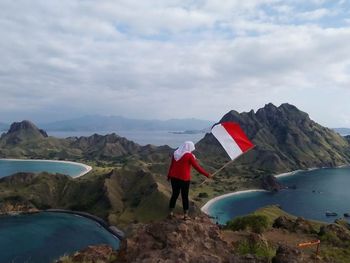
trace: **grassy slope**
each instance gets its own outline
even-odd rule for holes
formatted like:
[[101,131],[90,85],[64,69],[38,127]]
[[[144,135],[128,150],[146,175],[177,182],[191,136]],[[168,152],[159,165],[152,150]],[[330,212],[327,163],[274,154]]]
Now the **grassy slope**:
[[[15,202],[30,203],[39,209],[58,208],[89,212],[107,220],[112,224],[122,227],[127,225],[131,222],[146,222],[165,217],[167,213],[167,208],[169,197],[169,189],[166,182],[162,176],[152,175],[146,168],[142,169],[142,164],[136,164],[124,167],[120,167],[116,168],[105,164],[105,167],[98,167],[94,166],[93,170],[88,174],[76,179],[63,175],[56,175],[44,173],[38,174],[19,174],[6,178],[0,179],[0,202]],[[92,161],[88,164],[93,165]]]
[[[293,231],[285,229],[281,229],[272,227],[274,220],[282,215],[295,221],[296,217],[282,210],[277,205],[271,205],[259,209],[246,217],[247,220],[252,215],[257,215],[266,217],[269,223],[267,228],[260,234],[262,240],[266,240],[268,245],[266,252],[274,252],[281,243],[297,250],[297,244],[321,239],[320,252],[320,262],[346,263],[350,262],[350,246],[347,245],[346,241],[339,241],[334,234],[320,234],[320,228],[327,226],[327,223],[309,220],[306,221],[312,226],[313,232],[306,232],[302,230],[306,228],[299,229],[297,226]],[[254,254],[262,251],[258,250],[251,252],[253,245],[246,246],[251,242],[249,230],[240,231],[224,230],[222,234],[224,238],[227,242],[231,243],[236,247],[236,251],[244,253],[250,252]],[[302,262],[313,262],[313,257],[315,253],[316,246],[301,249],[301,250],[307,258]],[[350,230],[348,225],[342,229],[342,232],[347,232],[350,236]],[[264,256],[268,256],[265,252]]]
[[[341,263],[345,263],[350,262],[350,247],[346,247],[338,246],[331,242],[325,237],[316,235],[308,235],[298,234],[297,238],[304,238],[304,242],[317,239],[321,239],[321,246],[320,253],[321,257],[327,262],[330,260],[334,260],[334,262]],[[284,216],[295,219],[296,217],[284,211],[277,206],[271,206],[263,207],[254,212],[253,214],[257,214],[267,216],[271,225],[274,220],[280,216]],[[311,224],[313,228],[319,231],[321,227],[327,225],[327,223],[317,221],[313,220],[306,220]],[[309,252],[313,252],[315,248],[308,248]],[[276,238],[274,235],[270,235],[271,237]],[[284,239],[288,239],[287,235]],[[344,229],[344,231],[350,231],[348,230]]]

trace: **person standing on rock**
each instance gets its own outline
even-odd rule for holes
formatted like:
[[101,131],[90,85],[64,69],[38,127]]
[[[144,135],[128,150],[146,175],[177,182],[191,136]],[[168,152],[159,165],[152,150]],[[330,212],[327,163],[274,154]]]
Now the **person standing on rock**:
[[209,178],[212,176],[204,170],[198,163],[195,157],[192,153],[195,149],[194,143],[191,141],[187,141],[179,147],[174,153],[172,159],[168,174],[168,178],[171,182],[172,190],[172,195],[170,199],[169,206],[169,217],[174,217],[173,211],[175,207],[177,199],[181,191],[182,200],[184,215],[184,220],[188,219],[189,200],[188,196],[191,177],[191,167],[193,167],[200,173]]

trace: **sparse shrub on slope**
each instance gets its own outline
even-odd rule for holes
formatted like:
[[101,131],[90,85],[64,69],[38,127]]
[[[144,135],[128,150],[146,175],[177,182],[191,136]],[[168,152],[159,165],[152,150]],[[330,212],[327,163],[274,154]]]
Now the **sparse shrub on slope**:
[[255,233],[261,233],[269,227],[269,222],[267,217],[263,215],[248,215],[246,216],[238,217],[228,222],[227,223],[225,228],[236,231],[243,230],[247,230],[251,231]]

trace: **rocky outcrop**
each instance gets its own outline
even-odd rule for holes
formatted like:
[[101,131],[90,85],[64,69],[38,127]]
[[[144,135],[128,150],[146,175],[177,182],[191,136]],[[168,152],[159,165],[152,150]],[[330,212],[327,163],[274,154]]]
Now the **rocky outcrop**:
[[263,176],[261,180],[261,187],[266,190],[271,191],[275,191],[275,192],[280,190],[284,188],[281,183],[279,183],[275,176],[270,175],[266,175],[268,176]]
[[170,219],[145,225],[140,225],[135,227],[127,239],[122,242],[121,249],[118,255],[118,262],[201,262],[229,262],[232,253],[232,249],[226,242],[221,239],[219,227],[211,222],[207,217],[202,216],[186,221],[179,218]]
[[22,198],[8,198],[6,199],[1,201],[0,204],[0,215],[8,215],[22,213],[34,213],[40,211],[35,207],[31,204],[31,203],[21,199]]
[[350,231],[345,227],[341,225],[337,224],[330,224],[321,227],[319,232],[319,236],[324,240],[333,244],[337,246],[344,246],[346,247],[350,245]]
[[291,232],[302,233],[316,233],[316,230],[315,230],[310,222],[300,217],[299,217],[295,219],[284,216],[280,216],[274,221],[273,226],[275,228],[280,228],[285,229]]
[[349,230],[350,230],[350,223],[345,219],[336,219],[334,222],[334,223],[342,226]]
[[23,131],[39,131],[40,134],[44,137],[48,137],[47,133],[43,130],[42,129],[38,129],[33,123],[27,120],[25,120],[21,122],[16,122],[12,123],[9,129],[7,134],[16,133]]
[[305,259],[301,251],[295,248],[292,248],[284,245],[280,245],[277,250],[276,252],[276,256],[273,258],[272,263],[305,263],[310,262],[310,258]]
[[106,245],[97,245],[95,246],[88,246],[87,248],[77,252],[72,255],[68,257],[64,257],[55,262],[57,263],[74,262],[74,263],[95,262],[113,262],[116,258],[117,253],[110,246]]
[[21,122],[16,122],[12,123],[7,133],[5,133],[1,136],[0,140],[0,144],[9,145],[15,145],[21,142],[34,139],[40,139],[48,137],[47,133],[45,131],[38,128],[31,122],[26,120],[25,120]]

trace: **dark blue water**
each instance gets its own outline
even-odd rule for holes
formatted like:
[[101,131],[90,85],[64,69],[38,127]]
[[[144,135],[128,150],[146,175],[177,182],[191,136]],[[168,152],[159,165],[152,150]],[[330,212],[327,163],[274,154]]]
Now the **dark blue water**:
[[77,163],[53,162],[49,161],[19,160],[10,160],[0,159],[0,178],[6,176],[19,172],[31,172],[35,173],[42,172],[57,173],[69,175],[73,177],[77,176],[87,169],[83,166]]
[[[263,192],[254,192],[241,194],[224,198],[214,203],[209,208],[210,215],[218,217],[218,221],[222,224],[236,216],[247,214],[259,208],[267,205],[276,204],[281,205],[284,210],[292,214],[310,219],[318,220],[328,222],[332,222],[337,218],[342,217],[344,213],[350,213],[350,167],[333,169],[320,169],[316,170],[299,172],[294,175],[277,179],[285,185],[290,186],[294,185],[298,188],[294,190],[291,189],[283,190],[277,193]],[[338,213],[339,217],[327,217],[325,214],[326,210]]]
[[98,244],[108,244],[117,249],[119,246],[119,240],[112,235],[94,221],[86,218],[68,214],[43,212],[38,214],[0,217],[0,262],[3,263],[11,262],[15,263],[24,262],[41,262],[39,263],[52,262],[56,259],[65,254],[69,254],[75,251],[85,248],[89,245]]

